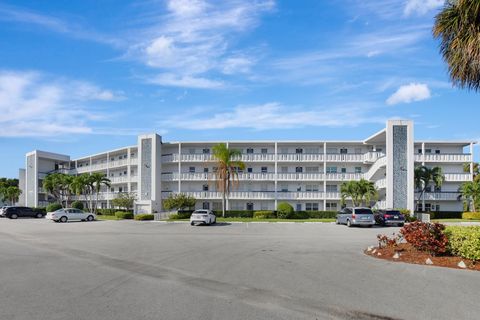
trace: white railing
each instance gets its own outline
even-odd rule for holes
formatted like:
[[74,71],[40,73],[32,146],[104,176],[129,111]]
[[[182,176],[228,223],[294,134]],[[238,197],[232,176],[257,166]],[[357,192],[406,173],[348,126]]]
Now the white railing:
[[136,157],[134,158],[130,158],[130,165],[137,165],[138,163],[138,158]]
[[[334,181],[339,181],[360,180],[364,175],[360,173],[330,173],[326,174],[320,173],[277,173],[277,181],[317,181],[321,180]],[[165,181],[191,180],[203,181],[212,180],[216,180],[216,176],[212,173],[179,173],[181,174],[176,173],[166,173],[162,174],[162,180]],[[275,181],[275,173],[238,173],[238,179],[242,181],[256,180],[259,181]]]
[[444,173],[445,181],[450,182],[464,182],[471,181],[472,179],[472,175],[469,173]]
[[[455,192],[425,192],[422,197],[421,199],[433,201],[431,200],[446,200],[455,201],[459,200],[459,196],[461,196],[461,193]],[[419,198],[420,194],[421,193],[417,192],[415,194],[415,199]]]
[[381,189],[386,188],[386,179],[384,178],[385,179],[381,179],[375,182],[375,186],[377,189]]
[[360,180],[363,176],[363,174],[359,173],[327,173],[325,176],[325,180],[330,181],[341,181]]
[[[324,154],[306,154],[300,153],[302,154],[277,154],[277,160],[280,161],[286,162],[293,161],[295,162],[300,161],[324,161]],[[274,161],[274,156],[273,159]]]
[[275,155],[271,153],[261,154],[262,153],[259,153],[255,154],[242,154],[241,157],[234,157],[234,160],[240,160],[246,162],[251,162],[260,161],[258,162],[267,161],[275,161]]
[[[336,200],[340,199],[340,193],[336,192],[329,192],[325,193],[321,192],[311,192],[306,191],[302,192],[277,192],[277,199],[282,200],[310,200],[308,199],[320,200],[327,199]],[[232,191],[227,198],[231,199],[246,199],[269,200],[275,200],[275,192],[249,191]],[[181,192],[186,195],[192,196],[197,199],[222,199],[222,193],[213,191],[192,191]],[[162,198],[167,198],[176,192],[162,192]]]
[[282,181],[290,181],[295,180],[304,181],[308,181],[323,180],[325,175],[322,173],[278,173],[277,176],[277,180]]
[[386,166],[387,161],[387,157],[385,156],[382,157],[377,159],[369,169],[363,176],[366,180],[371,180],[374,175],[381,167]]
[[415,154],[415,161],[420,162],[462,162],[460,163],[467,162],[471,162],[472,160],[472,155],[470,154],[450,154],[447,153],[443,154]]
[[125,183],[129,181],[128,176],[123,176],[119,177],[109,177],[110,182],[115,184],[116,183]]
[[385,200],[380,200],[382,201],[377,201],[373,207],[375,209],[386,209],[386,207],[387,205]]
[[126,159],[121,159],[123,160],[118,160],[109,162],[109,168],[125,166],[128,165],[128,160]]
[[368,152],[364,154],[364,157],[363,161],[366,162],[374,162],[378,159],[385,156],[385,153],[381,152]]
[[364,160],[364,154],[326,154],[326,161],[332,161],[337,162],[335,161],[346,162],[350,161],[353,162],[363,162]]

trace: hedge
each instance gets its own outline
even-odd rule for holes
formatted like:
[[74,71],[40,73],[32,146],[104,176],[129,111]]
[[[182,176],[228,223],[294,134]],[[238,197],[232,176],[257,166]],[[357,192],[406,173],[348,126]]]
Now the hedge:
[[83,210],[84,208],[84,206],[82,202],[78,201],[74,201],[73,203],[72,201],[71,207],[76,209]]
[[440,211],[434,213],[434,218],[437,219],[461,219],[462,217],[462,212],[448,211]]
[[337,211],[306,211],[308,214],[308,218],[313,219],[335,219],[337,214]]
[[130,212],[118,211],[116,212],[115,213],[115,217],[119,219],[132,219],[134,218],[134,214]]
[[446,228],[445,233],[448,239],[448,248],[451,253],[462,257],[467,259],[476,260],[480,260],[480,226],[472,226],[466,227],[454,226],[450,226]]
[[289,203],[285,202],[280,202],[277,206],[277,217],[283,219],[288,218],[294,213],[294,209],[293,208]]
[[480,220],[480,212],[465,212],[462,214],[462,218],[464,219],[473,220]]
[[[225,215],[225,217],[232,218],[253,218],[254,211],[246,210],[226,210]],[[217,217],[222,217],[222,211],[220,210],[214,211],[214,213]]]
[[255,211],[253,214],[253,218],[256,219],[265,219],[276,218],[276,215],[274,211],[270,211],[264,210],[266,211]]
[[134,220],[154,220],[154,215],[152,214],[138,214],[134,216]]
[[41,213],[45,215],[47,212],[45,207],[35,207],[37,208],[32,208],[33,211],[37,213]]
[[49,204],[46,208],[46,212],[53,212],[63,208],[59,203],[51,203],[53,204]]

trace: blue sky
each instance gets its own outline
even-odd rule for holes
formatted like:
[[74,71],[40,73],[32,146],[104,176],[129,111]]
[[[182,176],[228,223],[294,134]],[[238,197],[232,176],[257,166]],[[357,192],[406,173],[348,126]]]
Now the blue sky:
[[135,143],[138,133],[159,132],[165,141],[198,140],[283,139],[287,140],[346,139],[362,139],[383,128],[388,118],[414,119],[416,139],[479,139],[478,118],[479,93],[452,88],[436,43],[431,35],[434,14],[442,7],[443,0],[324,0],[289,1],[285,0],[170,0],[121,1],[117,0],[45,1],[0,1],[0,146],[4,153],[0,160],[0,176],[15,177],[24,163],[24,153],[36,149],[68,154],[77,157]]

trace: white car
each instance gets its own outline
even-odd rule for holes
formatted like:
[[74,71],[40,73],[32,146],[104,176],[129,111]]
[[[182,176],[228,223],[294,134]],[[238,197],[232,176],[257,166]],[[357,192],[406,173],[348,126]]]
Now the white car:
[[87,212],[85,212],[81,210],[73,208],[66,208],[64,209],[60,209],[56,211],[47,213],[48,214],[44,217],[47,219],[54,220],[52,221],[59,222],[66,222],[70,220],[75,221],[92,221],[96,219],[96,218],[95,214]]
[[191,215],[190,219],[190,223],[193,227],[196,223],[200,223],[208,225],[217,223],[216,222],[216,217],[213,212],[214,211],[204,209],[200,210],[195,210]]
[[4,217],[2,216],[4,216],[4,212],[7,211],[5,210],[11,206],[3,206],[1,207],[0,208],[0,216]]

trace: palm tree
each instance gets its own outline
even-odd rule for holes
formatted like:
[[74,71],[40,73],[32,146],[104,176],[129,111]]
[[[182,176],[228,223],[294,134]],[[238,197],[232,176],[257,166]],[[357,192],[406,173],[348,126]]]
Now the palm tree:
[[5,194],[5,196],[10,202],[12,206],[17,202],[22,192],[22,190],[15,186],[11,186],[9,187],[8,187],[4,190]]
[[95,213],[97,212],[98,202],[98,197],[102,186],[110,187],[110,183],[111,183],[110,179],[107,178],[105,174],[98,172],[90,175],[89,180],[89,184],[92,190],[95,192],[96,196],[94,212]]
[[[476,181],[480,181],[480,168],[479,163],[473,163],[473,180]],[[466,173],[470,173],[470,163],[464,163],[463,168],[464,172]]]
[[230,192],[230,190],[238,184],[238,169],[243,170],[245,169],[245,164],[239,160],[235,160],[235,158],[241,157],[241,152],[238,150],[228,148],[224,142],[216,145],[212,148],[213,152],[213,156],[216,160],[217,170],[214,175],[218,190],[222,193],[222,216],[225,217],[226,200]]
[[476,0],[447,0],[443,9],[435,18],[435,23],[433,29],[433,36],[440,39],[440,51],[448,66],[450,77],[454,85],[463,88],[472,89],[478,91],[480,87],[480,2]]
[[462,197],[468,201],[469,203],[469,207],[471,207],[473,212],[476,212],[476,204],[480,199],[480,181],[470,181],[465,183],[461,185],[460,192],[462,193]]
[[[43,188],[53,196],[63,207],[67,207],[69,202],[70,197],[72,193],[70,187],[73,177],[65,174],[59,173],[54,173],[46,176],[42,184]],[[63,205],[65,201],[65,206]]]
[[92,193],[91,190],[89,182],[90,176],[91,175],[85,174],[84,174],[77,176],[73,177],[70,187],[71,192],[76,195],[79,196],[83,195],[85,198],[85,203],[88,210],[88,196]]
[[351,198],[354,207],[356,207],[360,204],[361,200],[359,186],[357,182],[358,181],[346,181],[341,184],[340,188],[341,196],[341,200],[342,204],[345,204],[347,198]]
[[371,182],[362,178],[361,180],[357,182],[359,191],[359,195],[361,198],[362,203],[366,204],[369,206],[372,199],[377,200],[378,198],[378,193],[376,188],[373,182]]
[[415,188],[421,190],[417,201],[418,205],[422,199],[422,211],[424,211],[424,199],[423,197],[426,190],[432,182],[436,188],[440,188],[443,183],[444,179],[445,179],[441,168],[437,167],[429,168],[425,166],[420,166],[415,168],[414,175],[414,182]]

